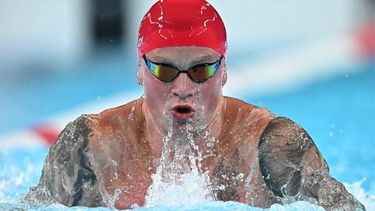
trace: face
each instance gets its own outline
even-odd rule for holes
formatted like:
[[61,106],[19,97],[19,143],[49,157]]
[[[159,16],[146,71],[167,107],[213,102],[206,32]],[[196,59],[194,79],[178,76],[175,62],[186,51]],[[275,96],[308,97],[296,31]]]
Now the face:
[[[222,59],[220,66],[214,76],[204,82],[200,83],[192,81],[186,73],[180,73],[172,82],[164,82],[155,77],[148,68],[144,60],[141,57],[138,73],[138,81],[144,85],[144,109],[147,109],[150,116],[155,124],[159,127],[162,132],[166,134],[170,126],[176,131],[183,128],[187,125],[191,125],[195,128],[202,128],[206,127],[212,122],[219,110],[219,106],[222,100],[222,88],[226,82],[226,68],[225,59]],[[195,65],[207,63],[212,63],[220,59],[221,55],[212,49],[203,47],[187,46],[182,47],[166,47],[153,50],[146,54],[147,59],[153,62],[171,65],[181,70],[186,70]]]

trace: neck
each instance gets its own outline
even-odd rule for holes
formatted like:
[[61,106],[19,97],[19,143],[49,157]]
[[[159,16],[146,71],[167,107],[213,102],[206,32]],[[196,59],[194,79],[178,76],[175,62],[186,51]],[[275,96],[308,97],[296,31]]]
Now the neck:
[[158,126],[158,125],[154,120],[149,109],[146,104],[147,103],[143,103],[142,108],[142,109],[146,122],[147,139],[149,140],[151,148],[153,152],[156,157],[160,157],[162,153],[163,143],[162,139],[165,135],[166,134],[162,133],[162,128]]
[[[206,150],[207,146],[207,139],[218,138],[220,134],[222,121],[222,115],[225,108],[225,101],[224,97],[221,97],[212,118],[205,128],[200,128],[199,131],[192,131],[192,136],[196,145],[198,146],[198,151],[202,150]],[[143,103],[142,108],[145,118],[146,122],[147,136],[151,147],[153,152],[157,157],[161,156],[164,147],[163,139],[169,135],[167,130],[160,125],[156,123],[149,109],[145,103]],[[170,139],[177,141],[185,137],[177,135],[171,135]],[[170,142],[174,145],[174,142]]]
[[[199,147],[200,150],[203,151],[210,150],[206,148],[209,146],[208,142],[211,141],[212,143],[213,139],[215,139],[219,138],[222,128],[222,119],[223,113],[225,110],[226,103],[224,97],[221,97],[219,101],[218,105],[215,110],[214,114],[208,125],[198,134],[202,134],[196,138],[196,142]],[[210,148],[218,142],[214,141],[209,149]]]

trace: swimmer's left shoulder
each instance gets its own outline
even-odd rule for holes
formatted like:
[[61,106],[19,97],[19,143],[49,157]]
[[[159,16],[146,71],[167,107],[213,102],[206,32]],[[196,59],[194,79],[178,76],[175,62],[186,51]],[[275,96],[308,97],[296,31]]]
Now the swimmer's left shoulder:
[[248,149],[248,148],[256,148],[257,144],[264,129],[272,119],[276,118],[269,110],[252,105],[238,99],[229,97],[224,97],[225,101],[223,115],[222,131],[221,132],[223,140],[227,140],[234,144],[236,143],[242,147]]
[[225,101],[226,112],[228,116],[239,116],[243,118],[250,116],[253,118],[256,117],[256,119],[261,118],[273,119],[277,117],[268,110],[268,109],[256,106],[248,103],[239,99],[234,98],[230,97],[224,97]]
[[[278,117],[270,122],[265,129],[261,136],[258,147],[259,151],[259,162],[262,174],[268,187],[269,187],[276,196],[281,197],[288,195],[295,196],[301,190],[302,176],[302,162],[311,149],[317,157],[320,158],[320,154],[311,138],[305,130],[301,126],[287,118],[283,117]],[[323,165],[322,159],[314,159],[314,162],[310,164],[317,167]]]
[[261,140],[259,144],[260,146],[265,145],[271,145],[278,148],[282,149],[286,151],[289,150],[293,151],[297,149],[304,151],[308,150],[313,144],[312,138],[308,134],[300,125],[289,119],[285,117],[278,117],[269,122],[262,135]]
[[276,198],[281,202],[299,200],[306,200],[317,204],[328,210],[365,210],[364,206],[358,201],[345,189],[344,185],[329,175],[329,168],[312,139],[304,129],[296,123],[286,118],[278,117],[270,122],[265,129],[261,137],[258,148],[259,151],[258,156],[260,169],[266,184]]

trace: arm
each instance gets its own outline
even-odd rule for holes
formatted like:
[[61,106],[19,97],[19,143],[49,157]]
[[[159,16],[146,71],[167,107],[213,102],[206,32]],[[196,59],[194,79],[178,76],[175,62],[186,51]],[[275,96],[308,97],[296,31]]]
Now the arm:
[[27,203],[40,203],[44,204],[55,203],[61,203],[67,206],[75,206],[79,205],[84,206],[99,206],[103,204],[101,195],[98,188],[98,182],[88,158],[86,154],[88,138],[90,131],[89,127],[87,125],[87,120],[86,116],[82,116],[73,122],[68,124],[60,134],[55,144],[50,149],[44,164],[44,166],[41,178],[37,187],[32,188],[29,193],[25,196],[24,201]]
[[343,210],[365,210],[364,206],[349,193],[342,184],[330,176],[328,167],[311,138],[300,126],[288,119],[284,118],[276,118],[269,123],[262,135],[259,144],[259,162],[262,174],[267,185],[276,197],[282,202],[290,200],[304,200],[316,203],[328,210],[338,209]]

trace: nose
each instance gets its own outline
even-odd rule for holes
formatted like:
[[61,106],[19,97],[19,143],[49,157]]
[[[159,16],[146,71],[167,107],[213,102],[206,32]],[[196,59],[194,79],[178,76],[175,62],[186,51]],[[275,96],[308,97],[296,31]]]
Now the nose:
[[194,90],[194,82],[188,77],[187,73],[180,73],[176,79],[173,82],[172,88],[172,92],[173,96],[178,97],[181,99],[185,99],[190,97],[193,96]]

